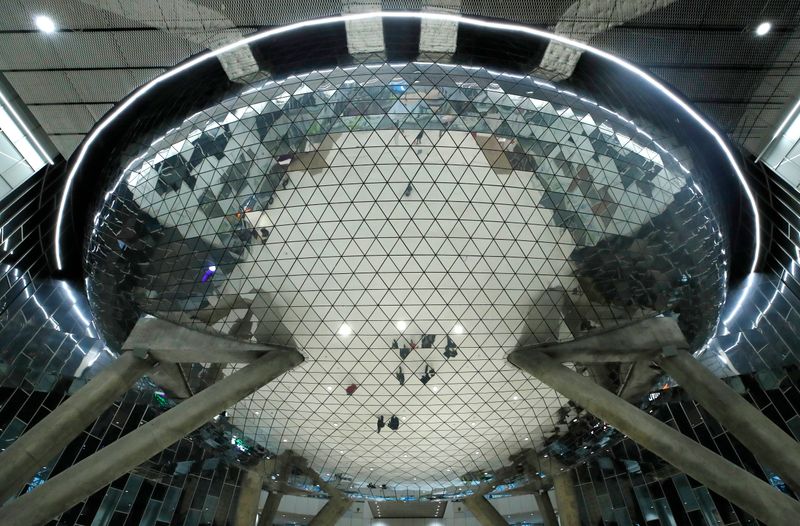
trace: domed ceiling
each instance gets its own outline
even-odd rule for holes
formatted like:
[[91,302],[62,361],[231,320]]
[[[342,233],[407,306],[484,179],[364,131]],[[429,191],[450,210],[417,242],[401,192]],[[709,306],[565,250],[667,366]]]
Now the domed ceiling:
[[[90,298],[101,329],[112,345],[120,342],[141,312],[257,342],[296,346],[307,361],[231,409],[230,421],[274,454],[290,449],[307,458],[313,469],[361,488],[386,486],[414,495],[461,486],[463,473],[499,469],[521,448],[538,447],[557,430],[566,401],[546,386],[508,364],[506,354],[523,344],[571,339],[586,331],[673,310],[689,336],[703,342],[715,323],[724,294],[726,266],[723,237],[690,159],[677,159],[678,139],[649,132],[583,94],[559,89],[543,81],[457,65],[421,63],[394,64],[376,63],[306,73],[283,80],[257,82],[175,125],[137,155],[110,188],[96,218],[85,256]],[[397,417],[398,429],[376,428],[378,416]]]

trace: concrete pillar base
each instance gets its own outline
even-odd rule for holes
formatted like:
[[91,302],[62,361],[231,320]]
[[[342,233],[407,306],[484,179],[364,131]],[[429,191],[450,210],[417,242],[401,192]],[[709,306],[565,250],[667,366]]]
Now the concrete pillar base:
[[324,507],[310,521],[308,526],[334,526],[337,522],[347,511],[353,503],[345,497],[335,496],[330,498]]
[[272,526],[282,498],[282,494],[276,491],[270,491],[261,512],[259,519],[258,526]]
[[549,495],[546,490],[534,494],[539,511],[543,519],[544,526],[560,526],[551,501]]
[[497,510],[492,506],[490,502],[480,495],[474,495],[465,498],[463,502],[467,508],[482,526],[507,526],[507,522]]
[[260,471],[250,470],[243,470],[240,476],[240,485],[233,522],[233,526],[254,526],[258,510],[263,483],[263,475]]
[[577,491],[574,482],[572,470],[564,470],[566,471],[551,474],[553,480],[561,526],[581,526]]

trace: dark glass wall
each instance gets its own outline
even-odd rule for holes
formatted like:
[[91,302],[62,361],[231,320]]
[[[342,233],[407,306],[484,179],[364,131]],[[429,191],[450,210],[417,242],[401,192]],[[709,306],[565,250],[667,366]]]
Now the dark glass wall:
[[[701,352],[699,358],[787,433],[800,441],[800,306],[798,277],[800,270],[800,195],[762,165],[750,165],[748,174],[762,213],[762,236],[764,247],[760,273],[743,281],[731,291],[716,335]],[[756,520],[738,508],[629,440],[623,438],[588,459],[574,471],[582,498],[582,519],[586,525],[740,525],[759,524]],[[745,448],[679,387],[653,393],[650,407],[654,415],[714,451],[790,495],[791,491],[769,467],[761,465]],[[739,227],[745,236],[753,237],[751,222],[742,222]]]
[[[0,203],[0,449],[4,449],[113,361],[114,357],[98,338],[81,284],[62,279],[52,273],[48,265],[52,244],[52,227],[64,169],[63,162],[39,173]],[[91,526],[116,525],[168,525],[229,524],[241,466],[257,462],[265,453],[247,441],[223,417],[178,442],[132,472],[121,477],[71,509],[50,524]],[[137,384],[36,474],[22,491],[27,492],[161,413],[172,404],[157,387],[145,379]]]
[[[575,470],[576,481],[582,498],[581,513],[584,524],[592,526],[617,526],[638,524],[652,526],[686,525],[701,526],[759,524],[756,520],[737,507],[628,439],[624,439],[594,456]],[[759,463],[748,450],[744,447],[679,387],[659,392],[651,407],[654,415],[706,447],[771,484],[784,493],[794,496],[792,492],[770,468]],[[794,364],[789,367],[726,378],[728,383],[790,435],[800,440],[800,369]]]

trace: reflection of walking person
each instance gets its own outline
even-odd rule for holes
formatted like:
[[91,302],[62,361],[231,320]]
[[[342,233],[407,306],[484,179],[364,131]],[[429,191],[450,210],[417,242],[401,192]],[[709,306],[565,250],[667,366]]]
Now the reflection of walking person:
[[401,386],[403,386],[405,381],[405,377],[401,366],[398,371],[395,375]]
[[378,417],[377,422],[377,432],[380,433],[381,429],[387,424],[385,424],[383,415],[382,415]]
[[426,364],[424,373],[420,378],[423,385],[426,385],[435,374],[435,370],[433,368]]
[[400,357],[403,360],[408,357],[411,351],[407,346],[403,346],[399,351]]
[[454,341],[447,335],[447,343],[445,347],[445,350],[443,354],[445,358],[449,360],[451,358],[457,356],[456,345]]
[[399,427],[399,419],[394,414],[390,419],[388,425],[388,426],[391,430],[396,431]]

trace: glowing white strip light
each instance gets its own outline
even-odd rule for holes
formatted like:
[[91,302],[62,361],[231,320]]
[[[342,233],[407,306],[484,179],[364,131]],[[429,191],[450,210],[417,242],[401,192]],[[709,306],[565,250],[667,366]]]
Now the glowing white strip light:
[[44,147],[39,143],[34,135],[19,115],[14,109],[7,97],[0,90],[0,101],[2,101],[4,107],[12,116],[16,122],[25,133],[25,137],[33,143],[38,151],[47,162],[50,165],[54,164],[53,160],[48,154]]
[[751,274],[756,270],[761,248],[760,219],[755,198],[732,152],[721,135],[698,113],[678,96],[652,76],[623,59],[579,41],[539,29],[514,24],[473,19],[452,14],[421,12],[380,12],[350,14],[300,22],[260,32],[197,56],[168,71],[144,85],[130,95],[127,100],[115,107],[91,132],[83,142],[69,171],[59,206],[55,231],[55,257],[58,270],[62,269],[62,258],[60,240],[65,210],[74,179],[89,149],[98,136],[129,107],[158,85],[211,59],[245,45],[297,30],[351,21],[379,18],[396,19],[406,18],[447,22],[488,29],[519,33],[547,39],[584,51],[612,62],[636,75],[668,98],[684,111],[711,135],[720,147],[740,182],[753,210],[754,224],[754,254],[750,269]]
[[800,100],[798,100],[793,107],[784,120],[776,130],[772,137],[757,158],[756,161],[759,161],[767,151],[773,143],[781,134],[800,108]]

